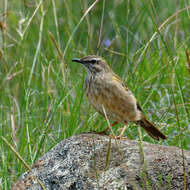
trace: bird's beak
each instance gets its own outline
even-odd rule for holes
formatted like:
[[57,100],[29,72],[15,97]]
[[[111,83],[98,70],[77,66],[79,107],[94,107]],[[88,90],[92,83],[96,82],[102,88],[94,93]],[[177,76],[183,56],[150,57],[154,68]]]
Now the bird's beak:
[[78,58],[74,58],[73,60],[72,58],[72,62],[77,62],[82,64],[84,62],[80,61],[82,60]]

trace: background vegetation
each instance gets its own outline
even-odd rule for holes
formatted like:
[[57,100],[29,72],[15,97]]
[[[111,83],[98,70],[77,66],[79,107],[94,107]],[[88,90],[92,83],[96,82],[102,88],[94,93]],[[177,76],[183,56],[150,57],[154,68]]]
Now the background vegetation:
[[[115,71],[119,74],[136,96],[150,120],[154,121],[157,125],[169,138],[165,141],[157,142],[150,138],[142,130],[142,136],[144,141],[170,146],[176,146],[186,150],[190,149],[190,62],[187,62],[186,51],[190,52],[190,0],[172,0],[168,1],[162,0],[137,0],[133,1],[125,0],[76,0],[48,0],[44,1],[36,0],[12,1],[3,0],[1,2],[0,19],[0,149],[0,188],[9,189],[11,185],[26,169],[5,141],[7,140],[29,165],[63,139],[82,132],[104,129],[107,125],[106,121],[92,109],[84,96],[83,85],[85,74],[84,68],[77,64],[71,62],[72,58],[84,56],[90,54],[98,54],[104,57]],[[125,135],[135,140],[139,139],[137,128],[130,124]]]

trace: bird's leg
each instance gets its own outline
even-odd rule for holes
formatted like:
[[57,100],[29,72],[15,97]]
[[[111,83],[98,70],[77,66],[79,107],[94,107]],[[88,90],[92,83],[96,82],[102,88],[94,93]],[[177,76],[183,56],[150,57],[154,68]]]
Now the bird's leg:
[[[108,126],[105,130],[99,132],[93,131],[93,133],[101,135],[107,135],[107,130],[108,132],[109,128]],[[112,127],[118,124],[118,122],[116,121],[112,123],[111,126]]]
[[[108,127],[104,130],[99,132],[95,131],[92,131],[92,133],[102,135],[108,135],[107,132],[109,129],[109,127]],[[118,122],[116,121],[112,123],[111,126],[112,127],[118,124]]]
[[125,122],[125,124],[123,128],[119,130],[121,131],[119,136],[118,136],[113,137],[119,140],[124,139],[129,139],[125,137],[123,137],[125,131],[127,127],[127,122]]
[[127,125],[125,124],[121,131],[120,136],[119,134],[118,138],[122,138],[127,127]]

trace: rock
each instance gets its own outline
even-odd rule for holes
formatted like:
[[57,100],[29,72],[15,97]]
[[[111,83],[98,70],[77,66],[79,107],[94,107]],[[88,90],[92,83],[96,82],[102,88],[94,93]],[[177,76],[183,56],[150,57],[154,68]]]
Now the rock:
[[[173,147],[162,146],[143,142],[142,149],[139,142],[125,139],[126,140],[118,140],[117,144],[113,138],[111,141],[111,145],[110,154],[108,154],[108,148],[110,139],[108,136],[104,136],[93,134],[81,134],[62,141],[38,160],[32,167],[32,172],[25,172],[12,188],[12,190],[19,189],[39,190],[43,188],[39,185],[39,181],[41,181],[46,189],[47,190],[116,190],[120,189],[125,190],[140,190],[144,189],[163,190],[177,190],[184,189],[184,170],[181,149]],[[190,189],[190,151],[184,151],[185,171],[185,185],[186,189]],[[109,158],[109,162],[105,162],[107,158]]]

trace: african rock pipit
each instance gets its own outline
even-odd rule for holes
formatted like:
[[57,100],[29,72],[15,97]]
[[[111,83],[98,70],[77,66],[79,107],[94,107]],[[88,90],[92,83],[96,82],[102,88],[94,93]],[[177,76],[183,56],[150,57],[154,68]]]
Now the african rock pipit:
[[119,76],[115,74],[103,58],[95,55],[91,55],[78,59],[74,59],[71,61],[80,63],[86,68],[87,74],[85,81],[85,88],[84,86],[85,93],[89,101],[98,112],[105,117],[116,122],[121,122],[126,124],[131,121],[139,125],[144,128],[147,133],[153,138],[157,140],[162,139],[166,139],[166,136],[157,128],[156,128],[154,124],[147,120],[141,108],[132,92],[127,87]]

